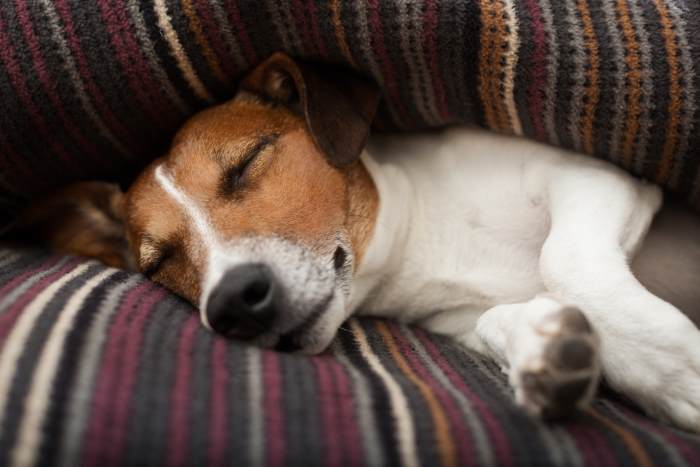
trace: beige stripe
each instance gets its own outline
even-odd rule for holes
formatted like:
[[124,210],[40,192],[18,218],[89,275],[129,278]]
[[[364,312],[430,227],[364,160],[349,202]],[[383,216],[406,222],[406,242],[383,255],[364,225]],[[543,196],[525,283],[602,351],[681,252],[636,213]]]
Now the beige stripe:
[[182,99],[176,90],[167,74],[163,68],[155,50],[154,45],[149,36],[148,30],[143,17],[141,0],[128,0],[127,7],[133,23],[136,37],[140,44],[145,56],[151,65],[151,69],[155,76],[158,82],[171,100],[182,114],[189,114],[191,111],[188,106]]
[[[10,334],[6,337],[2,352],[0,352],[0,408],[6,407],[10,387],[15,375],[16,365],[24,347],[26,341],[34,327],[36,321],[46,305],[65,284],[85,271],[91,263],[84,263],[51,284],[41,292],[30,302],[19,316]],[[4,411],[0,409],[0,430],[4,424]]]
[[190,31],[193,33],[195,40],[199,46],[201,52],[215,77],[222,83],[226,83],[228,78],[222,69],[217,56],[214,50],[210,45],[205,33],[197,12],[191,0],[181,0],[182,9],[189,21]]
[[154,10],[156,14],[159,26],[164,37],[168,43],[172,54],[176,61],[179,68],[188,84],[199,98],[208,102],[212,102],[213,100],[210,94],[202,82],[201,82],[188,58],[170,21],[165,0],[154,0]]
[[415,467],[419,465],[416,449],[416,442],[414,429],[407,401],[399,385],[383,366],[378,358],[372,351],[365,332],[354,318],[349,323],[357,342],[360,352],[372,370],[385,385],[389,398],[393,417],[396,424],[396,434],[399,453],[404,466]]
[[518,23],[514,4],[513,0],[505,0],[505,18],[507,30],[507,40],[508,48],[505,54],[506,64],[504,72],[505,73],[504,84],[504,97],[506,109],[509,117],[512,132],[517,135],[523,135],[522,126],[515,103],[514,95],[515,71],[518,59],[519,39]]
[[248,378],[248,392],[250,399],[248,406],[249,410],[249,431],[250,437],[248,441],[249,450],[251,465],[265,465],[265,451],[264,438],[265,422],[264,418],[263,383],[261,352],[256,349],[250,347],[245,350],[245,357],[247,362]]
[[115,269],[107,269],[92,278],[73,294],[60,313],[48,336],[38,361],[29,392],[25,400],[25,409],[16,443],[11,455],[11,465],[19,467],[33,464],[40,445],[43,425],[51,394],[52,386],[59,364],[63,346],[74,319],[88,295],[98,284],[117,272]]

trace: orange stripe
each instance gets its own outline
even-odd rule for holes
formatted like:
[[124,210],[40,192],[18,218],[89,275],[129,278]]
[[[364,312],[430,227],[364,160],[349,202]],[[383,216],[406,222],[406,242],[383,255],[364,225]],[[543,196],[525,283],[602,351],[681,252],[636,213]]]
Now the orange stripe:
[[625,43],[627,72],[626,81],[628,83],[627,96],[626,131],[624,137],[622,148],[623,160],[626,167],[631,168],[633,163],[633,159],[635,152],[635,142],[640,128],[639,121],[639,117],[641,114],[641,80],[640,47],[636,39],[635,30],[630,17],[627,0],[617,0],[617,7]]
[[376,322],[375,326],[382,337],[397,365],[404,374],[419,390],[428,405],[435,427],[435,435],[442,465],[447,466],[457,466],[456,451],[456,447],[450,433],[450,429],[448,420],[435,395],[425,382],[415,374],[401,354],[389,330],[384,322]]
[[487,126],[492,129],[497,129],[498,127],[493,91],[492,92],[494,77],[491,64],[493,59],[493,34],[489,31],[495,27],[492,19],[496,12],[490,9],[492,2],[488,0],[481,0],[482,27],[481,30],[480,43],[481,51],[479,59],[479,70],[480,74],[479,85],[479,91],[483,106]]
[[480,90],[485,112],[487,124],[491,129],[512,132],[510,120],[505,106],[504,83],[501,78],[505,73],[505,66],[507,62],[505,54],[508,49],[508,44],[505,20],[505,10],[501,1],[481,0],[482,20],[480,68]]
[[581,124],[581,134],[583,141],[583,150],[589,154],[593,154],[593,127],[595,112],[599,99],[599,69],[600,63],[598,46],[591,16],[586,0],[578,0],[577,7],[580,13],[583,26],[585,44],[588,51],[589,67],[586,73],[586,81],[588,84],[586,91],[586,95],[587,99]]
[[637,438],[629,432],[629,431],[605,416],[593,409],[588,409],[586,412],[593,417],[597,419],[617,434],[627,446],[631,454],[637,460],[633,464],[640,467],[653,467],[653,464]]
[[208,65],[218,80],[223,83],[227,83],[228,80],[222,70],[214,52],[207,40],[197,14],[191,0],[182,0],[181,2],[183,10],[188,19],[190,29],[193,33],[196,41],[201,48],[202,53]]
[[669,88],[670,100],[668,109],[669,115],[667,125],[666,138],[662,153],[662,157],[657,175],[657,182],[662,183],[666,182],[670,174],[674,152],[679,138],[678,132],[680,125],[679,119],[682,105],[681,98],[680,73],[677,55],[678,49],[673,29],[674,27],[666,5],[663,0],[654,0],[661,19],[662,33],[665,42],[667,62],[669,67]]
[[334,29],[335,36],[344,57],[350,64],[356,67],[356,64],[349,48],[341,18],[341,11],[340,0],[332,0],[330,5],[331,11],[331,18]]

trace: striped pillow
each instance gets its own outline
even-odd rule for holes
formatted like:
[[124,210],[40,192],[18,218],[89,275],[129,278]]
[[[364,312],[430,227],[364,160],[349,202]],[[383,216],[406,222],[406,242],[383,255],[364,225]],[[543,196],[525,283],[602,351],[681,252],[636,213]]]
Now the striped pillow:
[[235,78],[275,50],[283,49],[299,57],[346,64],[374,77],[385,89],[378,127],[410,129],[471,121],[502,132],[520,134],[602,157],[685,196],[696,207],[700,206],[700,32],[700,2],[681,0],[506,0],[495,2],[488,0],[296,0],[292,1],[252,0],[110,1],[38,0],[0,2],[0,225],[6,223],[22,200],[60,184],[79,179],[98,178],[128,180],[150,159],[164,151],[172,132],[194,111],[232,96]]
[[329,351],[313,358],[277,353],[225,340],[204,330],[188,305],[141,277],[78,259],[0,249],[0,465],[6,466],[239,465],[394,465],[417,466],[492,465],[646,465],[681,466],[700,465],[700,438],[654,423],[607,392],[595,400],[591,409],[571,420],[550,424],[531,419],[515,406],[506,379],[494,365],[448,339],[386,321],[354,320],[344,326]]

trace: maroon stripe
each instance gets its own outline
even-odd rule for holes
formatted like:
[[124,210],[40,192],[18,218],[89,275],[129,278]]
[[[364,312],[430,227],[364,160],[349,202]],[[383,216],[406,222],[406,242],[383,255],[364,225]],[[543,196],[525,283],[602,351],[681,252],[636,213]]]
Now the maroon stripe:
[[700,466],[700,452],[693,448],[680,437],[675,435],[667,429],[660,428],[660,425],[653,423],[647,418],[620,404],[615,404],[616,409],[623,413],[629,418],[633,420],[635,424],[655,433],[661,437],[674,447],[685,459],[689,465],[696,466]]
[[527,92],[529,102],[530,114],[535,132],[535,138],[541,141],[545,141],[547,139],[542,118],[542,91],[547,85],[546,63],[547,49],[544,26],[540,8],[537,0],[523,0],[531,18],[532,34],[532,54],[529,65],[530,73],[530,85]]
[[133,389],[138,373],[138,367],[140,360],[143,337],[148,318],[156,304],[161,301],[166,294],[165,290],[150,285],[150,290],[142,295],[143,301],[138,304],[138,312],[133,318],[127,331],[126,346],[121,349],[122,354],[121,373],[119,377],[118,384],[113,394],[113,417],[111,421],[115,435],[112,439],[112,454],[111,459],[121,459],[123,453],[129,426],[130,414],[134,393]]
[[265,389],[263,407],[258,408],[263,411],[266,429],[266,464],[271,467],[281,466],[285,465],[285,440],[283,398],[282,385],[282,372],[278,354],[272,351],[263,351],[262,356],[263,386]]
[[226,461],[225,453],[228,435],[227,411],[223,409],[228,406],[227,395],[229,390],[228,385],[229,374],[227,368],[226,339],[216,336],[213,341],[211,353],[211,389],[209,413],[208,458],[208,465],[213,466],[225,465]]
[[498,458],[498,465],[512,465],[513,463],[508,440],[495,417],[486,403],[471,390],[459,376],[443,356],[432,341],[428,338],[424,331],[417,329],[413,332],[421,342],[432,359],[444,373],[456,388],[469,399],[471,405],[475,408],[488,431],[492,442],[493,450]]
[[614,456],[611,452],[605,440],[598,431],[590,426],[586,426],[581,422],[574,424],[572,423],[567,430],[573,440],[586,460],[586,465],[605,466],[615,466],[616,464]]
[[427,49],[428,53],[428,60],[431,72],[434,91],[439,111],[443,121],[447,121],[451,118],[441,73],[439,61],[440,54],[438,50],[437,30],[438,26],[438,3],[434,0],[427,0],[425,5],[424,24],[424,43],[428,45]]
[[396,110],[401,121],[395,123],[398,125],[404,127],[409,119],[401,97],[393,66],[386,48],[381,21],[382,13],[380,9],[381,4],[380,0],[367,0],[367,7],[369,14],[369,20],[371,28],[371,33],[373,45],[373,51],[377,54],[382,65],[383,84],[393,102],[392,105]]
[[[75,259],[69,261],[63,266],[56,271],[44,277],[17,298],[7,310],[0,315],[0,344],[4,343],[4,340],[11,330],[16,320],[30,302],[43,290],[71,270],[75,268],[79,261]],[[8,287],[18,285],[33,275],[47,269],[51,268],[57,263],[59,258],[53,258],[26,272],[14,279],[3,288],[0,297],[10,290]]]
[[338,402],[336,393],[333,387],[332,378],[329,372],[326,361],[327,357],[317,357],[312,359],[312,363],[316,371],[319,403],[323,429],[324,439],[321,444],[324,450],[324,465],[334,466],[341,465],[342,445],[340,441],[340,436],[339,423],[345,422],[337,409]]
[[321,32],[319,24],[318,15],[316,8],[316,0],[310,0],[308,3],[309,18],[311,23],[311,31],[313,35],[315,44],[319,53],[320,58],[328,58],[328,52],[324,41]]
[[67,114],[63,104],[56,90],[55,82],[50,75],[45,61],[41,53],[41,46],[34,32],[26,1],[15,0],[16,11],[20,26],[31,56],[32,65],[46,94],[51,102],[54,110],[71,136],[78,144],[83,152],[90,156],[92,160],[105,167],[105,161],[97,157],[99,152],[94,144],[86,138]]
[[127,7],[124,0],[112,0],[114,4],[113,12],[117,15],[119,24],[123,27],[121,34],[129,51],[130,61],[135,64],[141,84],[145,91],[146,99],[145,103],[152,114],[157,126],[171,132],[171,126],[180,119],[181,111],[175,107],[173,102],[166,93],[163,86],[157,82],[137,39],[135,30],[127,11]]
[[363,454],[364,453],[362,440],[355,411],[354,398],[352,391],[352,384],[343,365],[335,360],[329,358],[326,362],[330,370],[332,379],[337,389],[339,418],[343,440],[344,456],[346,459],[346,465],[362,465],[366,464]]
[[27,112],[34,122],[34,125],[41,134],[43,139],[51,149],[55,153],[71,168],[73,174],[77,174],[82,172],[76,165],[74,160],[67,151],[56,139],[43,118],[41,112],[31,97],[31,93],[27,87],[27,81],[24,76],[19,64],[15,58],[16,52],[9,38],[6,34],[7,27],[2,18],[0,16],[0,59],[4,62],[6,71],[9,75],[15,90],[25,106]]
[[192,377],[192,356],[196,333],[200,325],[199,321],[195,315],[186,320],[182,327],[177,348],[174,382],[170,398],[171,403],[168,442],[168,460],[166,464],[170,466],[181,466],[186,465],[188,450],[189,402],[191,398],[190,392],[191,388],[190,382]]
[[224,74],[230,77],[239,73],[240,71],[234,63],[232,58],[232,54],[228,51],[221,33],[220,27],[213,17],[212,11],[208,0],[195,0],[194,6],[198,16],[203,26],[203,30],[207,37],[207,39],[216,53],[218,61],[223,69]]
[[142,305],[141,300],[151,302],[162,293],[159,289],[154,293],[155,286],[149,282],[144,282],[129,291],[116,311],[113,320],[108,329],[105,343],[93,392],[94,396],[91,405],[91,411],[87,425],[82,464],[89,467],[105,463],[118,466],[123,454],[127,414],[130,402],[128,393],[131,389],[131,382],[128,386],[121,380],[128,377],[132,382],[137,368],[132,369],[133,375],[127,375],[125,365],[129,363],[124,348],[128,346],[133,349],[132,339],[136,340],[136,347],[140,346],[142,330],[150,308]]
[[140,138],[135,138],[133,134],[128,131],[114,115],[94,80],[91,71],[91,67],[87,64],[87,59],[82,50],[81,45],[73,24],[69,5],[67,0],[54,0],[54,4],[60,16],[63,23],[63,30],[67,36],[67,40],[73,56],[76,61],[81,78],[93,101],[99,109],[100,114],[119,141],[128,145],[137,145],[136,150],[143,150],[143,145]]
[[254,64],[258,62],[258,59],[253,45],[248,34],[246,26],[241,17],[238,7],[238,2],[235,0],[228,0],[225,7],[228,12],[229,20],[233,25],[239,42],[241,44],[242,50],[249,64]]
[[402,355],[407,361],[412,369],[420,378],[425,384],[429,386],[439,401],[450,422],[450,427],[454,444],[459,452],[458,458],[472,465],[476,458],[475,452],[472,448],[474,444],[472,437],[469,430],[466,426],[460,410],[453,398],[442,385],[418,359],[415,352],[408,344],[408,339],[400,333],[398,326],[390,326],[389,329]]
[[123,73],[122,78],[128,82],[129,87],[141,104],[141,109],[150,116],[150,120],[157,128],[164,129],[164,117],[169,114],[161,108],[156,109],[153,105],[155,101],[162,101],[166,99],[149,99],[145,90],[151,84],[148,75],[143,71],[146,67],[140,49],[134,40],[129,21],[125,15],[125,6],[122,4],[114,8],[109,0],[98,0],[101,15],[110,38],[113,48],[114,55],[120,63]]

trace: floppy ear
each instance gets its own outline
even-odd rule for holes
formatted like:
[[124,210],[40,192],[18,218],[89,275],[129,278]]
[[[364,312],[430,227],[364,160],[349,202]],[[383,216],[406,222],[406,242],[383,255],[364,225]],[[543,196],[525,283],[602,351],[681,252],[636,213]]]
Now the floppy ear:
[[350,70],[341,70],[328,66],[295,61],[284,53],[276,52],[251,72],[242,82],[241,89],[284,105],[304,115],[309,130],[317,146],[328,158],[330,163],[337,167],[347,166],[357,159],[365,145],[380,97],[380,91],[376,84]]
[[109,266],[130,270],[136,270],[134,260],[128,246],[124,223],[124,195],[118,185],[104,182],[81,182],[66,187],[33,203],[21,213],[17,221],[10,230],[9,239],[21,243],[40,244],[58,252],[93,258],[101,261]]

